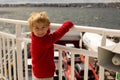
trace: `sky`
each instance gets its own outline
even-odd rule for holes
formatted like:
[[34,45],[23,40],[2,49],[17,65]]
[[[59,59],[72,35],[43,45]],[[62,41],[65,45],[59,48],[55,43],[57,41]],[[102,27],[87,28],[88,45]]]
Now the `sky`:
[[115,2],[120,2],[120,0],[0,0],[0,3],[4,3],[2,4],[7,3],[29,3],[27,2],[34,3],[39,3],[37,2],[42,3],[81,3],[92,2],[90,3],[96,2],[94,3],[99,2],[112,2],[110,1]]

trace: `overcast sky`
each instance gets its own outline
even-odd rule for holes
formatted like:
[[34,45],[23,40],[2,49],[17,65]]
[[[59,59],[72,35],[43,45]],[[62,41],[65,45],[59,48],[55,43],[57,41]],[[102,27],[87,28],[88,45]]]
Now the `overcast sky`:
[[115,2],[120,2],[120,0],[0,0],[0,3],[24,3],[29,2],[33,2],[37,3],[35,2],[48,3],[80,3],[93,2],[112,2],[110,1]]

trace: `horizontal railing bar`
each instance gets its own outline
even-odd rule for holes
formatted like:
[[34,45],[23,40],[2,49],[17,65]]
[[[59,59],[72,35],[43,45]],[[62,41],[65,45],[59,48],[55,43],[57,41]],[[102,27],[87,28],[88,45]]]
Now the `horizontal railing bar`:
[[[68,51],[73,53],[76,54],[81,54],[85,55],[86,56],[96,57],[97,58],[98,57],[98,53],[94,51],[85,50],[85,49],[72,48],[60,45],[56,44],[54,44],[55,48],[55,49],[59,49],[64,51]],[[83,53],[84,53],[85,54],[83,54]]]
[[94,33],[103,34],[103,32],[107,34],[105,35],[113,36],[120,37],[119,33],[120,35],[120,30],[116,29],[112,29],[104,28],[92,27],[88,26],[90,27],[86,26],[77,26],[77,25],[73,28],[71,29],[75,31],[85,32],[89,32]]
[[0,22],[4,22],[8,23],[17,24],[28,25],[27,22],[28,21],[20,20],[10,19],[0,18]]
[[16,38],[16,35],[3,32],[0,31],[0,35],[4,35],[10,38]]
[[[105,35],[113,36],[120,37],[119,33],[120,35],[120,30],[114,29],[101,28],[89,26],[85,26],[75,25],[74,28],[73,28],[70,30],[76,31],[85,32],[89,32],[101,34],[104,32],[107,34]],[[27,21],[22,20],[18,20],[10,19],[0,18],[0,22],[3,22],[17,24],[28,25]],[[62,24],[51,23],[51,28],[55,29],[62,25]]]

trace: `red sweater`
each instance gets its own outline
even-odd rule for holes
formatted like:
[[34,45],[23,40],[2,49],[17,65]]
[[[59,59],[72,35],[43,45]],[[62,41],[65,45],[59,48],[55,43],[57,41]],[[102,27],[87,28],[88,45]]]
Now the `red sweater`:
[[31,49],[32,63],[32,68],[34,76],[38,78],[44,78],[53,77],[54,75],[55,70],[54,55],[54,43],[59,40],[62,36],[64,36],[65,33],[68,32],[71,27],[73,27],[73,23],[69,21],[67,21],[63,23],[63,25],[54,32],[51,34],[50,33],[50,29],[48,32],[44,37],[36,37],[33,32],[31,38],[32,39],[31,46],[30,51]]

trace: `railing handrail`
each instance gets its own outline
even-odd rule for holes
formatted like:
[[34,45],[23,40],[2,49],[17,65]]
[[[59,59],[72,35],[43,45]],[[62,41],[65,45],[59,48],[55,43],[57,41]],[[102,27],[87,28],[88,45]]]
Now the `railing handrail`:
[[[119,33],[120,35],[120,30],[116,29],[111,29],[96,27],[91,27],[93,26],[89,27],[91,26],[86,26],[74,25],[74,26],[71,30],[75,31],[86,32],[90,32],[99,34],[103,34],[104,33],[107,37],[107,35],[110,36],[114,36],[112,37],[116,36],[114,37],[120,37]],[[16,24],[28,25],[28,22],[23,20],[19,20],[11,19],[0,18],[0,22],[5,22],[9,23]],[[57,28],[62,24],[53,23],[51,23],[51,28]]]

